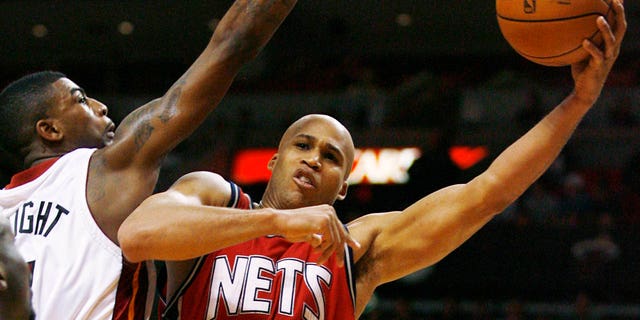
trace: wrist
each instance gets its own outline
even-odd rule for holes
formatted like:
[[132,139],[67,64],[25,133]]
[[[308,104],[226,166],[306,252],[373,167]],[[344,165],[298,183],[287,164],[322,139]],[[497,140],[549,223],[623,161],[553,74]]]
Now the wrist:
[[282,222],[283,216],[281,211],[271,208],[260,208],[257,213],[261,215],[261,219],[258,223],[265,227],[263,230],[263,235],[278,235],[282,234]]
[[569,98],[573,105],[577,106],[579,110],[587,110],[594,106],[598,98],[598,96],[594,97],[591,95],[582,95],[575,89],[574,89],[569,96]]

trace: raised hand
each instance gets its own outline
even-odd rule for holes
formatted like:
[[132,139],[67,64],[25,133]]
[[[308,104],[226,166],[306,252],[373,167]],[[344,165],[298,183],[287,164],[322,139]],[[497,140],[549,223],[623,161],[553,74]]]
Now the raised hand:
[[608,23],[604,17],[597,18],[597,24],[604,41],[604,47],[601,49],[592,42],[586,39],[583,41],[583,48],[590,53],[590,58],[572,65],[572,75],[575,82],[575,92],[576,96],[590,105],[594,103],[598,98],[610,71],[620,53],[621,44],[627,29],[627,24],[622,0],[613,0],[612,5],[616,19]]

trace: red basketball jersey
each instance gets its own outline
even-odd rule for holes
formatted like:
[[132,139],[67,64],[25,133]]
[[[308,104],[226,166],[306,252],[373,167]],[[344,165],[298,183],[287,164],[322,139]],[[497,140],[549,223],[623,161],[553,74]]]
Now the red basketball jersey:
[[[315,263],[319,257],[307,243],[290,243],[279,236],[259,238],[217,251],[200,258],[191,273],[168,304],[163,316],[167,319],[329,319],[343,320],[355,319],[354,304],[355,298],[351,251],[347,250],[344,267],[338,267],[335,255],[322,265]],[[251,199],[232,183],[233,196],[229,206],[251,209]]]

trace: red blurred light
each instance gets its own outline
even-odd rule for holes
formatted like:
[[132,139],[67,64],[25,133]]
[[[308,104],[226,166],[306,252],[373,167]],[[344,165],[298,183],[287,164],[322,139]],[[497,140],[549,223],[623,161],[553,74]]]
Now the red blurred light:
[[450,158],[460,169],[465,170],[473,166],[488,156],[489,153],[487,147],[483,146],[474,147],[468,146],[454,146],[449,149],[449,154]]
[[278,150],[274,148],[270,149],[252,149],[242,150],[237,153],[234,160],[231,173],[233,181],[239,184],[251,184],[267,182],[271,176],[271,172],[267,167],[269,161]]

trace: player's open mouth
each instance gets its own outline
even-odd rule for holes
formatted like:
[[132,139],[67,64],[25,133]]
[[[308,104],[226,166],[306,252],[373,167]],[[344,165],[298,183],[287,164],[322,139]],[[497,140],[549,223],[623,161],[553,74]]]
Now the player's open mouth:
[[311,188],[315,188],[315,182],[313,179],[312,175],[311,175],[303,170],[297,170],[294,176],[294,180],[298,186],[307,189]]
[[116,128],[114,123],[112,122],[107,126],[105,134],[106,138],[111,139],[113,139],[115,136],[115,128]]

